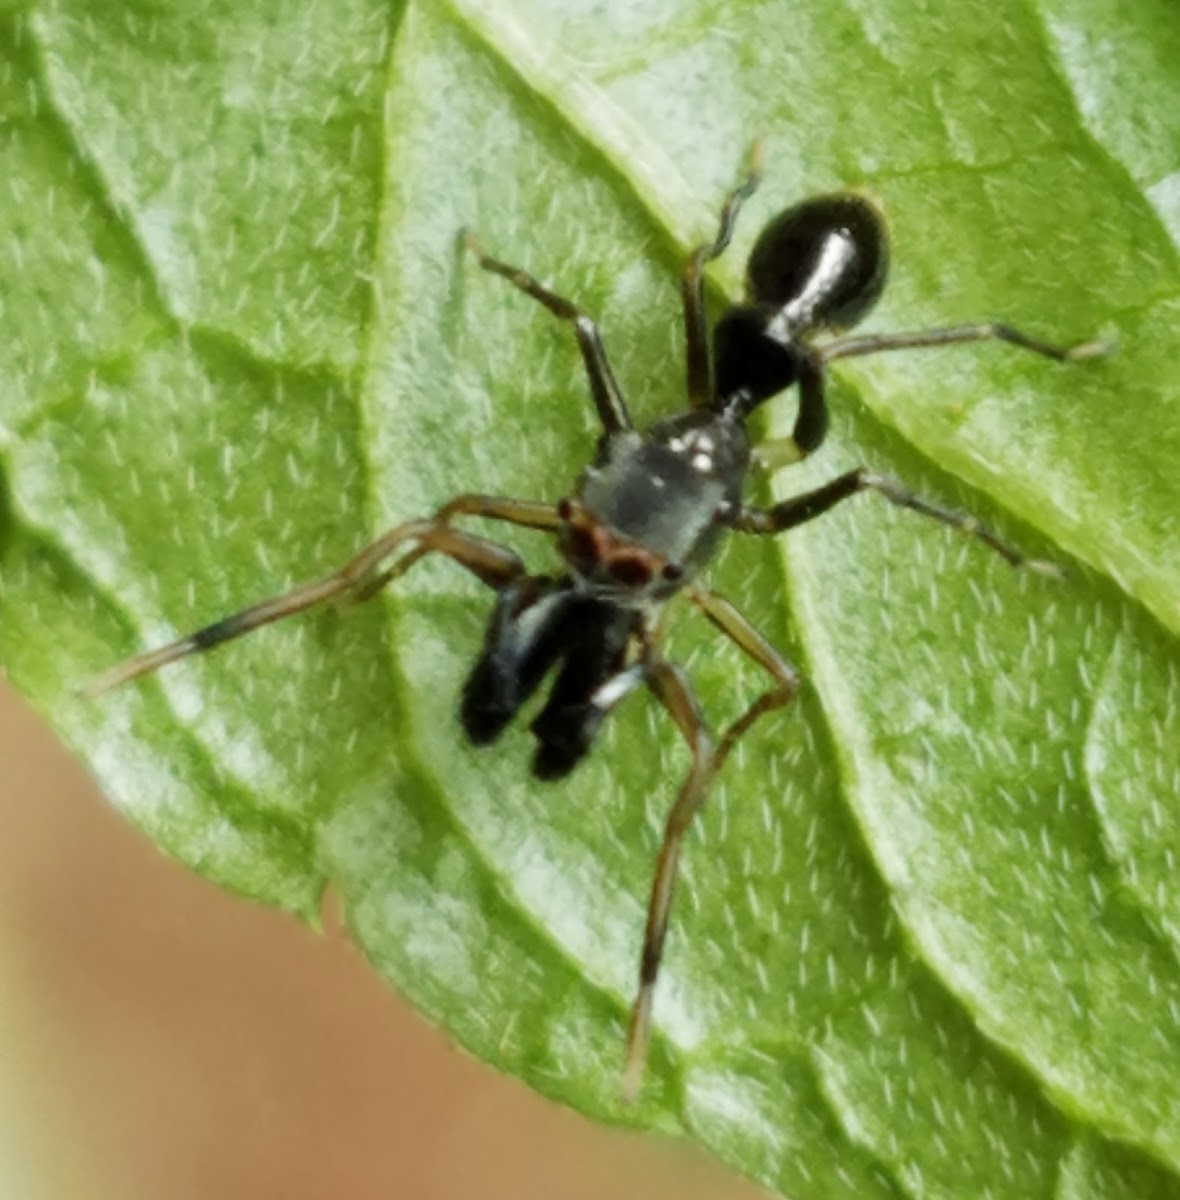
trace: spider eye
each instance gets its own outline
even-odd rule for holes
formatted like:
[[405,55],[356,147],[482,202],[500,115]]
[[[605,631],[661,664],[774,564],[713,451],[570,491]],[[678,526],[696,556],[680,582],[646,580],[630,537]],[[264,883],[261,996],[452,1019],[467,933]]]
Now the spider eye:
[[600,557],[600,548],[591,530],[581,525],[570,525],[563,531],[562,548],[568,561],[582,569],[586,569],[597,563]]
[[609,562],[608,569],[612,579],[624,586],[639,589],[650,583],[652,574],[651,567],[648,562],[641,558],[621,557]]

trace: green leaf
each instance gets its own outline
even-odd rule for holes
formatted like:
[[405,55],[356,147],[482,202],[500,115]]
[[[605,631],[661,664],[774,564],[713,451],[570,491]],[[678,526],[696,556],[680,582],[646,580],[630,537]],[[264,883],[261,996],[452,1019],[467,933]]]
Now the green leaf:
[[[1180,300],[1180,10],[1166,0],[1013,0],[943,9],[901,3],[530,0],[266,0],[250,5],[50,0],[0,6],[0,460],[0,656],[10,679],[42,709],[126,813],[164,849],[221,884],[314,920],[326,887],[338,893],[357,941],[381,973],[474,1053],[592,1116],[693,1135],[772,1189],[790,1196],[1164,1197],[1180,1194],[1180,891],[1177,881],[1180,708]],[[533,783],[521,732],[479,754],[462,745],[453,710],[489,601],[453,568],[429,561],[363,609],[309,614],[87,705],[75,686],[108,663],[336,565],[385,527],[468,489],[556,500],[585,461],[596,430],[568,330],[462,256],[456,232],[470,225],[499,256],[529,266],[598,315],[636,414],[649,420],[682,402],[677,275],[686,247],[704,237],[754,135],[767,137],[768,175],[716,277],[731,297],[759,222],[804,193],[856,185],[878,196],[893,222],[894,278],[871,328],[906,328],[995,315],[1054,339],[1116,338],[1114,358],[1064,367],[994,345],[873,358],[834,372],[834,436],[813,461],[773,477],[773,493],[787,496],[864,460],[1068,567],[1066,582],[1015,573],[979,544],[866,496],[775,542],[733,539],[711,579],[804,668],[809,686],[793,709],[756,727],[727,767],[689,841],[656,1010],[656,1037],[641,1104],[622,1106],[615,1088],[653,858],[687,756],[670,724],[647,699],[630,700],[587,765],[561,787]],[[671,643],[718,723],[764,682],[684,606]],[[541,570],[555,558],[543,538],[512,539]],[[770,433],[790,428],[789,397],[766,414]]]

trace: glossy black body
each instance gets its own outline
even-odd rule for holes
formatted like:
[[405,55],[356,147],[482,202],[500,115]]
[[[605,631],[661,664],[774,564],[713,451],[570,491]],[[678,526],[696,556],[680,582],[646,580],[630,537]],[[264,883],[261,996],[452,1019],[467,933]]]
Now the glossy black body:
[[747,265],[747,303],[727,310],[714,329],[714,405],[724,411],[736,408],[743,416],[799,379],[809,356],[807,337],[818,330],[846,330],[866,316],[881,295],[887,276],[889,259],[887,229],[881,213],[867,200],[855,194],[837,194],[810,199],[781,213],[766,226],[753,247]]

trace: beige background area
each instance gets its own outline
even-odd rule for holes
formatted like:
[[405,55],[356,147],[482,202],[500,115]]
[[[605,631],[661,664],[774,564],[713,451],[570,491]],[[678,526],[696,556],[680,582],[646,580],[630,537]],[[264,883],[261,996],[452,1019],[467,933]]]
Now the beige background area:
[[757,1200],[763,1194],[690,1146],[603,1129],[547,1102],[455,1050],[381,984],[337,930],[321,938],[279,914],[233,899],[167,861],[107,807],[88,777],[12,694],[0,688],[0,1197],[9,1200],[373,1200],[377,1198],[515,1200]]

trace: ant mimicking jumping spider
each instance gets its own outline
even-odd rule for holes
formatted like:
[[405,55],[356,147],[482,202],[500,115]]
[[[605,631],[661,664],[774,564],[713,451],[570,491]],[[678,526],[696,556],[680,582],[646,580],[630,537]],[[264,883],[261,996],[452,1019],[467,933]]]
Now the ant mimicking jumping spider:
[[[1092,341],[1063,349],[1004,324],[981,323],[813,342],[818,334],[839,334],[862,319],[881,295],[888,268],[888,236],[880,210],[858,193],[836,193],[808,199],[776,215],[759,235],[748,259],[746,300],[725,310],[708,337],[702,271],[729,244],[739,210],[760,183],[760,151],[755,147],[747,175],[724,202],[716,238],[690,253],[681,280],[686,337],[687,408],[640,431],[635,428],[592,317],[526,273],[490,256],[471,233],[464,240],[482,268],[508,281],[574,328],[602,431],[594,457],[568,495],[556,504],[462,493],[429,517],[396,525],[335,572],[217,621],[160,649],[133,656],[90,681],[84,692],[93,697],[161,667],[337,597],[366,600],[429,553],[443,554],[468,570],[497,594],[482,648],[461,692],[460,719],[467,738],[478,746],[494,741],[549,676],[549,695],[529,726],[538,743],[532,770],[539,779],[563,778],[585,756],[606,716],[634,689],[645,685],[671,717],[689,747],[692,765],[670,809],[654,872],[622,1077],[626,1096],[637,1093],[650,1034],[653,993],[661,962],[684,835],[734,746],[760,716],[789,704],[800,686],[796,671],[732,604],[697,581],[724,533],[776,534],[809,521],[866,489],[981,541],[1016,567],[1054,574],[1053,565],[1027,557],[964,514],[921,499],[893,478],[860,467],[808,492],[764,508],[745,505],[741,493],[750,468],[801,460],[821,446],[828,428],[825,371],[837,359],[903,349],[996,339],[1062,362],[1095,357],[1108,347]],[[716,737],[709,731],[684,671],[661,653],[659,616],[669,598],[680,591],[769,676],[773,683]],[[506,522],[553,535],[566,566],[559,575],[531,575],[514,551],[451,525],[461,515]],[[791,436],[754,451],[746,422],[757,407],[794,384],[800,405]]]

